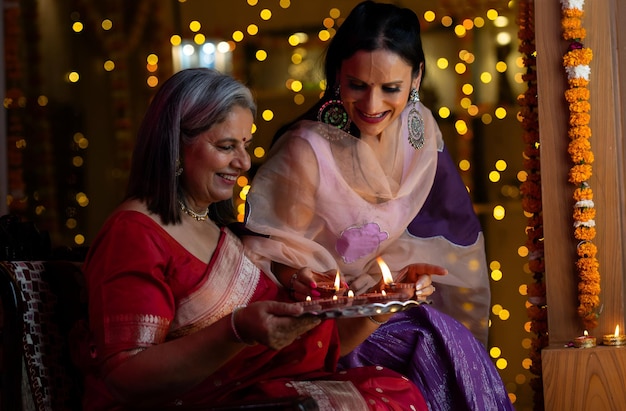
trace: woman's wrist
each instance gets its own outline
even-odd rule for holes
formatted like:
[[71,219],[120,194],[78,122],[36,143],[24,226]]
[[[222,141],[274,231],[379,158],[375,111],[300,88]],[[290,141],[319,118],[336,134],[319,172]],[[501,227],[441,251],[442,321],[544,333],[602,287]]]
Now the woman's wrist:
[[237,342],[252,346],[256,344],[255,340],[250,341],[243,338],[238,330],[236,322],[236,317],[238,313],[246,307],[245,305],[239,305],[241,306],[236,306],[233,310],[231,314],[231,319],[230,323],[233,334]]
[[367,317],[369,321],[379,326],[386,324],[389,320],[391,318],[387,315],[381,315],[375,316],[371,315]]

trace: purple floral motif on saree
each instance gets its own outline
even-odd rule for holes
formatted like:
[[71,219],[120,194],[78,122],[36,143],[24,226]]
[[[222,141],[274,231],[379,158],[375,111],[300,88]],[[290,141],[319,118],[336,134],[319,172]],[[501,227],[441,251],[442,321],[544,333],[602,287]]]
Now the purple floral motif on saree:
[[341,256],[345,263],[351,263],[363,257],[367,256],[377,249],[382,242],[389,238],[389,234],[381,230],[379,225],[375,223],[369,223],[359,226],[353,226],[346,229],[342,232],[336,244],[336,250]]

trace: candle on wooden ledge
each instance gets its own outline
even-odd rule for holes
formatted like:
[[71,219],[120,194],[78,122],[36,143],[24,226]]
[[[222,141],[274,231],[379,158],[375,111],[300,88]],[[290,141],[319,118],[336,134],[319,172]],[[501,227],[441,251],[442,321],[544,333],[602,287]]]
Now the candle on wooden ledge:
[[390,270],[388,266],[381,257],[377,257],[377,262],[379,265],[382,273],[384,285],[384,290],[381,291],[389,290],[393,293],[397,293],[401,295],[402,299],[410,299],[414,297],[415,293],[415,283],[399,283],[395,282],[391,274]]
[[588,335],[588,333],[586,329],[583,336],[576,337],[573,342],[575,348],[592,348],[596,346],[596,338]]
[[622,346],[626,345],[626,335],[622,334],[619,333],[620,330],[619,325],[616,325],[615,332],[614,334],[608,334],[603,336],[603,344],[609,346]]

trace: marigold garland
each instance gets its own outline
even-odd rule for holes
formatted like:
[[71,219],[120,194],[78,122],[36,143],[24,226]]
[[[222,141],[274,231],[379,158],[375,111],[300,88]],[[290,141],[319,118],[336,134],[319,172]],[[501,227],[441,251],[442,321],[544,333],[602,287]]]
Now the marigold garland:
[[[520,41],[518,49],[522,56],[526,71],[522,78],[527,84],[527,89],[519,98],[521,125],[523,130],[522,139],[525,145],[523,153],[523,164],[527,175],[526,180],[520,186],[523,209],[528,217],[526,229],[527,240],[525,244],[528,250],[528,268],[532,274],[532,281],[527,286],[527,314],[530,320],[530,332],[533,333],[529,354],[531,361],[530,372],[536,376],[529,381],[534,393],[534,410],[544,410],[541,350],[548,345],[546,290],[544,278],[545,263],[544,258],[543,228],[541,186],[540,141],[537,106],[538,102],[537,95],[536,55],[534,24],[534,2],[530,0],[520,0],[519,5],[518,25],[519,25],[518,37]],[[579,102],[578,95],[573,95],[572,103]],[[575,20],[571,25],[571,30],[577,29]]]
[[592,134],[589,126],[591,106],[589,102],[590,94],[588,87],[590,71],[589,65],[593,57],[592,50],[582,44],[587,32],[582,26],[584,0],[561,0],[562,12],[561,24],[563,38],[571,43],[563,57],[563,64],[568,82],[568,88],[564,94],[570,111],[568,136],[570,140],[568,149],[573,165],[569,172],[568,181],[576,185],[573,196],[575,202],[573,214],[574,237],[580,241],[577,247],[578,260],[575,264],[579,278],[578,291],[578,313],[585,329],[590,330],[597,326],[597,310],[600,304],[600,282],[599,263],[596,257],[597,249],[592,242],[596,235],[595,222],[596,212],[593,200],[593,193],[588,183],[591,176],[594,157],[589,140]]

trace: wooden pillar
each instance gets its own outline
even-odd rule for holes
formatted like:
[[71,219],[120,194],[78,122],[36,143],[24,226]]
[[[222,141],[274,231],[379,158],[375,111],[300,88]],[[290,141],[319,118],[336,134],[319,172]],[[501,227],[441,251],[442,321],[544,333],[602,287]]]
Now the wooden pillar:
[[[576,258],[572,224],[573,186],[566,179],[571,164],[567,151],[568,139],[567,134],[568,114],[563,95],[566,85],[562,59],[567,47],[561,36],[561,6],[559,1],[535,1],[540,134],[541,138],[542,188],[544,226],[547,297],[550,346],[542,351],[545,410],[589,410],[593,406],[594,411],[621,409],[626,403],[626,348],[600,347],[589,349],[563,348],[564,344],[583,332],[577,313],[577,275],[574,265]],[[626,56],[626,30],[622,23],[626,17],[626,6],[618,0],[594,1],[585,1],[583,25],[588,32],[584,44],[594,51],[590,77],[592,146],[595,156],[594,173],[589,182],[594,193],[597,235],[594,242],[598,247],[602,288],[599,326],[591,332],[601,343],[603,334],[612,334],[617,323],[625,331],[626,223],[626,171],[624,139],[626,128],[622,114],[626,104]]]

